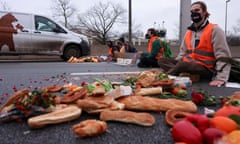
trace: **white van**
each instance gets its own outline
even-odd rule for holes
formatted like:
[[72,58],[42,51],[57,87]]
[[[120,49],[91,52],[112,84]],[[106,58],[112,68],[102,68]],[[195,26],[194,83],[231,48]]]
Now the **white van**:
[[23,54],[25,55],[29,54],[33,55],[38,54],[57,55],[61,56],[64,60],[68,60],[71,56],[78,57],[88,55],[90,54],[90,47],[88,39],[86,36],[72,32],[47,17],[33,14],[26,13],[12,12],[0,11],[0,55],[19,55]]

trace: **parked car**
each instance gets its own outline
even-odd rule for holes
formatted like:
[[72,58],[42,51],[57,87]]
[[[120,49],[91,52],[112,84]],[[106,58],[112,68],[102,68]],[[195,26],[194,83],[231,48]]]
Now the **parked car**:
[[89,42],[87,37],[81,34],[75,33],[67,29],[56,22],[45,16],[27,13],[0,11],[0,55],[6,55],[37,54],[60,55],[64,60],[68,60],[72,56],[77,57],[88,55],[90,54],[90,47]]

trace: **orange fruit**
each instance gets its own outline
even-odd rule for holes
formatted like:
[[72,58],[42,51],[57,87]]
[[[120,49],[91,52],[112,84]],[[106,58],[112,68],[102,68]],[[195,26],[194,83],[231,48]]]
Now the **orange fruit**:
[[220,116],[217,116],[213,117],[210,121],[210,125],[215,128],[217,128],[227,133],[229,133],[235,130],[237,130],[238,126],[236,122],[228,117]]
[[240,130],[235,130],[231,132],[227,135],[227,139],[232,143],[230,144],[240,144]]

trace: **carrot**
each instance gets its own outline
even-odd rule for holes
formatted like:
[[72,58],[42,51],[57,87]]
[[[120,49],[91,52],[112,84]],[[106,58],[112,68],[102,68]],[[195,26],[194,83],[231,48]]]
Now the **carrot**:
[[172,92],[171,90],[172,94],[177,95],[178,91],[182,89],[178,87],[173,87]]
[[172,91],[171,91],[173,95],[174,93],[174,95],[179,97],[183,97],[187,96],[187,91],[179,87],[173,87]]

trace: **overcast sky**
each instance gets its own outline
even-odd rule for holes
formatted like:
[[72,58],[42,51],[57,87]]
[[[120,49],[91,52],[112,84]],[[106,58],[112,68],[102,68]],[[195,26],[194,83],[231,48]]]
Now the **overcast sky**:
[[[154,26],[154,22],[156,27],[161,26],[164,20],[164,26],[167,30],[167,38],[176,38],[177,34],[176,35],[176,30],[179,26],[180,4],[180,0],[132,0],[132,15],[133,23],[140,24],[143,32],[146,32],[147,29]],[[0,0],[0,1],[5,2],[10,9],[12,11],[27,12],[39,14],[49,16],[53,15],[51,9],[52,1],[50,0]],[[222,29],[225,30],[225,14],[226,0],[203,0],[207,4],[210,15],[210,20],[211,22],[219,24]],[[110,1],[122,4],[125,9],[128,10],[128,0],[71,0],[74,5],[77,9],[79,13],[83,13],[91,7],[96,4],[100,1],[104,3]],[[237,22],[240,18],[239,12],[240,4],[240,0],[231,0],[228,4],[228,17],[227,29],[232,31],[232,27],[237,25]],[[197,0],[192,0],[193,2]]]

